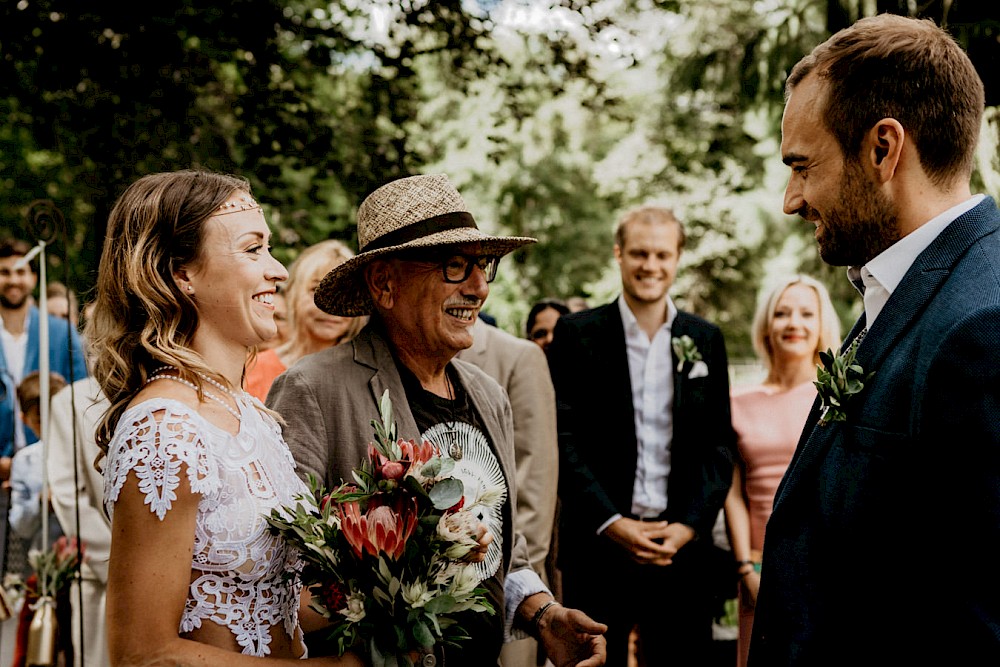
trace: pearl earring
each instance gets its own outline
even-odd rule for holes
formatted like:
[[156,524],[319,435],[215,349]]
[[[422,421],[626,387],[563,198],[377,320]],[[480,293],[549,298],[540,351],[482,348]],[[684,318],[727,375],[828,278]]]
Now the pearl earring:
[[193,292],[193,286],[189,285],[187,287],[187,291],[189,292]]

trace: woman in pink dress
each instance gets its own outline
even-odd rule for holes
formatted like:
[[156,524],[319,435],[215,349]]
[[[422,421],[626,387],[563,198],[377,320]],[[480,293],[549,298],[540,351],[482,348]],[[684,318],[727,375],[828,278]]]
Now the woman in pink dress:
[[246,391],[263,402],[275,378],[299,359],[304,356],[350,340],[359,332],[367,320],[367,317],[344,317],[327,314],[315,306],[313,299],[315,290],[324,276],[331,270],[353,257],[354,253],[339,240],[329,239],[310,246],[299,255],[289,268],[289,279],[283,291],[287,300],[289,336],[285,342],[275,347],[260,351],[249,364],[245,383]]
[[767,372],[762,384],[732,390],[732,421],[738,437],[739,464],[734,468],[734,480],[725,504],[725,509],[730,538],[740,580],[740,624],[738,642],[738,667],[746,665],[755,604],[760,582],[759,568],[766,523],[770,515],[776,489],[790,461],[816,394],[814,384],[820,350],[837,349],[840,343],[840,324],[826,288],[812,277],[796,274],[781,281],[760,299],[752,327],[753,345]]

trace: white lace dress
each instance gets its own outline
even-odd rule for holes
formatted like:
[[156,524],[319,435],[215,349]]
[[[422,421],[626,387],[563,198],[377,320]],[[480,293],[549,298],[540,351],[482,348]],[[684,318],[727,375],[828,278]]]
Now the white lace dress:
[[151,511],[162,521],[176,497],[175,490],[184,482],[201,497],[198,507],[192,564],[193,576],[178,632],[191,632],[207,620],[229,628],[246,655],[264,656],[270,654],[271,627],[281,622],[291,638],[297,636],[300,584],[286,580],[285,573],[301,570],[297,552],[269,532],[264,516],[274,507],[295,504],[295,497],[309,489],[296,475],[294,462],[275,421],[247,403],[240,406],[241,428],[235,436],[215,426],[183,402],[157,397],[129,408],[120,418],[106,458],[104,503],[109,518],[127,477],[134,475]]

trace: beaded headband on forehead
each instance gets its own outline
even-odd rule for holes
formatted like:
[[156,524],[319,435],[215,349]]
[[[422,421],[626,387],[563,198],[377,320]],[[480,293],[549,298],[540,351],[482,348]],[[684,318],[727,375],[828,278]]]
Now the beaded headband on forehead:
[[244,194],[232,198],[226,202],[219,206],[217,213],[213,216],[218,216],[250,210],[261,210],[259,205],[249,194]]

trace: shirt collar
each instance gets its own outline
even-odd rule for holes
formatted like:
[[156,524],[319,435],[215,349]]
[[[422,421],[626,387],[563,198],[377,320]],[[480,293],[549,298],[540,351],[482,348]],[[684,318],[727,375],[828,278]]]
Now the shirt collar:
[[905,236],[861,267],[848,267],[848,277],[854,285],[860,289],[861,279],[861,268],[865,268],[889,294],[892,294],[916,259],[940,234],[950,223],[977,205],[986,197],[982,194],[977,194],[961,203],[944,211]]
[[[636,317],[632,312],[624,298],[624,295],[620,295],[617,300],[620,314],[625,330],[627,334],[634,334],[640,330]],[[661,328],[665,328],[669,331],[678,312],[677,308],[669,296],[667,298],[667,315],[665,323]]]

